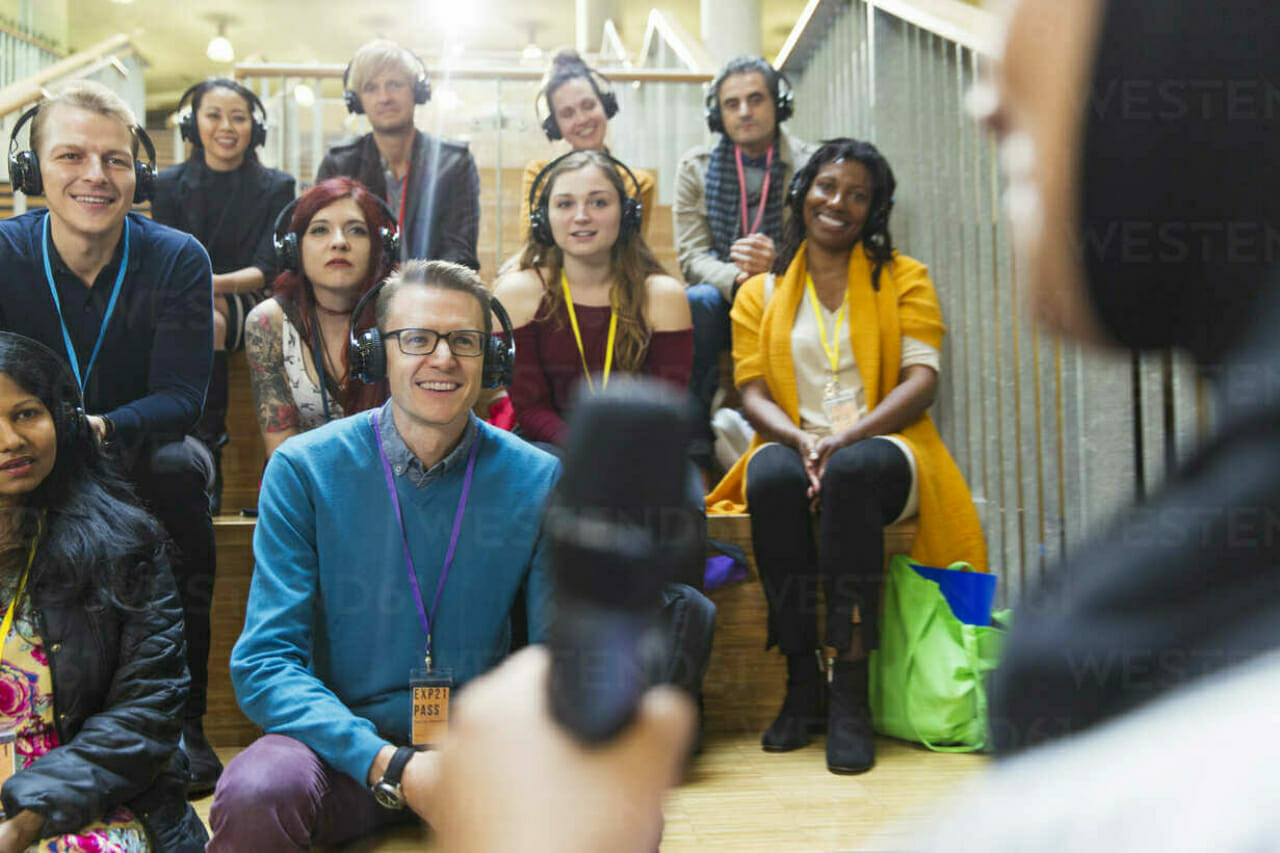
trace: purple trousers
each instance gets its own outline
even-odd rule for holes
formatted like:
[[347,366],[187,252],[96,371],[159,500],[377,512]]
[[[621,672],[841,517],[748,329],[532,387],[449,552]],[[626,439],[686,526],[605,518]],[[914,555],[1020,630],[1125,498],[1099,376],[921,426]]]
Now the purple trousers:
[[337,845],[399,823],[418,819],[411,810],[396,811],[380,807],[367,787],[330,766],[300,741],[283,735],[265,734],[232,760],[217,783],[209,818],[213,836],[206,851],[306,851],[313,846]]

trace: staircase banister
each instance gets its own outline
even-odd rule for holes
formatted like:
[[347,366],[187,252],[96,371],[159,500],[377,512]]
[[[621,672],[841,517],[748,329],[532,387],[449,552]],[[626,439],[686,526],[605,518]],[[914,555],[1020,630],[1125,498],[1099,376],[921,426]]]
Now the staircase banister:
[[[238,79],[261,77],[280,77],[318,79],[341,78],[345,65],[268,63],[244,63],[235,65],[234,76]],[[523,80],[535,82],[541,81],[545,75],[545,70],[494,65],[453,68],[427,68],[432,80]],[[636,68],[608,69],[609,78],[616,83],[630,82],[671,83],[700,83],[709,81],[713,74],[703,71],[683,71]]]
[[[998,53],[1002,28],[1000,16],[988,10],[957,0],[868,0],[869,6],[988,57],[994,58]],[[822,22],[828,18],[825,13],[845,4],[840,0],[809,0],[774,62],[775,67],[786,72],[803,71],[799,64],[807,61],[805,46],[826,36]]]
[[[110,60],[138,52],[127,34],[117,34],[91,47],[76,53],[47,67],[25,79],[0,89],[0,116],[5,116],[23,109],[41,99],[46,88],[51,84],[65,78],[82,75],[87,71],[95,71],[105,63],[112,64]],[[117,69],[127,76],[127,69],[116,63]]]

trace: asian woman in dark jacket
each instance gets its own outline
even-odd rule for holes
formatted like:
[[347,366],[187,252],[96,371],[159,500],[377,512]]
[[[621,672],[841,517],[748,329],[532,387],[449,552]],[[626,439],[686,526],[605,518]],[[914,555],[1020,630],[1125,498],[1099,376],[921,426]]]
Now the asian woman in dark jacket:
[[0,767],[1,800],[7,820],[0,824],[0,853],[23,850],[39,840],[41,849],[199,851],[208,836],[185,797],[186,759],[178,747],[182,708],[188,693],[181,611],[158,523],[136,505],[127,487],[109,466],[79,408],[76,384],[58,357],[42,345],[13,333],[0,332],[0,614],[0,729],[14,734],[12,766]]
[[296,196],[293,176],[261,165],[256,152],[266,139],[266,113],[255,93],[228,78],[212,78],[187,89],[179,105],[190,99],[192,109],[179,120],[182,137],[193,146],[188,160],[161,172],[157,177],[152,209],[154,220],[194,235],[208,251],[213,269],[215,358],[203,417],[197,432],[218,458],[219,447],[225,442],[228,383],[227,354],[243,347],[245,319],[252,308],[269,295],[270,285],[277,273],[272,243],[272,226],[277,215]]

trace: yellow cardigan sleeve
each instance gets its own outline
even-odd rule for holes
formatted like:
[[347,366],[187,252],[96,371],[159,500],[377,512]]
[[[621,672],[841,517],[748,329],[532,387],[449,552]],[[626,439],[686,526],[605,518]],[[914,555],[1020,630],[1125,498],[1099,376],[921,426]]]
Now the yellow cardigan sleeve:
[[757,275],[746,280],[736,294],[731,311],[734,372],[734,385],[740,388],[752,380],[766,378],[766,367],[760,342],[764,310],[764,275]]
[[937,349],[941,348],[942,340],[946,330],[935,289],[929,276],[927,266],[912,258],[896,254],[893,266],[893,280],[898,292],[898,306],[901,334],[916,339]]

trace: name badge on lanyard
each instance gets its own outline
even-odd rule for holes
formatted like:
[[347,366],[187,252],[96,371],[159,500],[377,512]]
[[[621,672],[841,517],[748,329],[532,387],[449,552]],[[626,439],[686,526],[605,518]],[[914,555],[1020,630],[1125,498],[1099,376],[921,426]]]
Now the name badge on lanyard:
[[448,727],[450,702],[454,681],[451,668],[419,668],[412,671],[410,680],[412,699],[412,745],[419,749],[432,749],[440,746]]
[[824,386],[822,408],[834,434],[842,432],[856,424],[859,418],[859,407],[856,394],[853,389],[839,381],[839,347],[840,331],[848,304],[847,294],[835,317],[835,324],[831,336],[828,335],[814,284],[811,277],[806,276],[806,285],[821,339],[822,347],[830,365],[831,377]]

